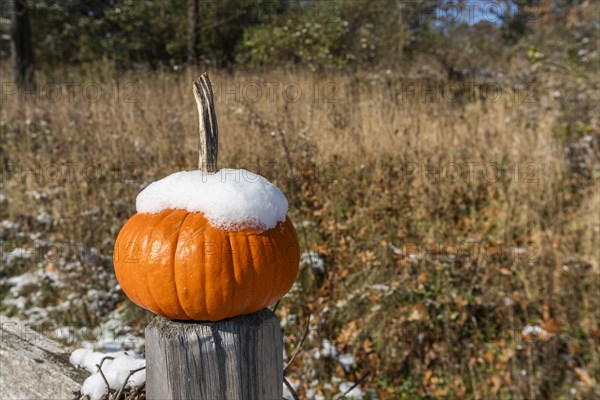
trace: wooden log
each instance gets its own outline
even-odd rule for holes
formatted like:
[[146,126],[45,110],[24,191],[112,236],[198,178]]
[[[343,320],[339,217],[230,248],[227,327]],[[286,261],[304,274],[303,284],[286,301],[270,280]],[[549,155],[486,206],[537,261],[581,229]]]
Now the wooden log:
[[213,400],[281,400],[283,395],[282,391],[283,375],[283,338],[277,317],[270,310],[264,309],[256,313],[216,322],[200,322],[172,321],[158,316],[146,327],[147,395],[148,400],[184,399]]
[[83,371],[78,370],[69,363],[69,355],[71,349],[58,343],[39,333],[33,331],[22,322],[0,316],[0,398],[5,399],[69,399],[75,397],[74,392],[78,392],[85,377]]

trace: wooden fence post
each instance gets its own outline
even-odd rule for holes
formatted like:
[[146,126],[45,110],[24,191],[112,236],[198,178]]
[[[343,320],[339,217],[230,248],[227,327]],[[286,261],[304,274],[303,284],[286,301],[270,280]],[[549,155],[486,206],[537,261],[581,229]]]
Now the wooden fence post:
[[146,327],[147,395],[148,400],[186,399],[209,400],[281,400],[283,396],[282,390],[283,378],[283,339],[278,319],[268,308],[255,313],[215,322],[198,322],[172,321],[158,316]]

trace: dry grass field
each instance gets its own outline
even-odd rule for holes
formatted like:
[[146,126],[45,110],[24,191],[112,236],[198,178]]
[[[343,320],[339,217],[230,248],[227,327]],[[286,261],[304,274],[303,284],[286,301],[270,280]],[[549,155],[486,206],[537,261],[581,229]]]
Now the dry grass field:
[[[564,131],[564,109],[551,80],[524,87],[508,81],[485,85],[402,80],[389,71],[315,74],[303,71],[209,71],[216,91],[220,139],[219,166],[243,168],[262,174],[281,187],[288,199],[305,260],[294,288],[276,307],[284,329],[288,359],[295,351],[310,319],[309,334],[286,374],[302,399],[321,393],[327,400],[369,371],[369,377],[359,386],[365,395],[385,399],[590,399],[600,397],[600,268],[600,193],[598,186],[598,126],[585,126],[567,136]],[[136,194],[149,183],[177,171],[197,166],[197,114],[190,84],[199,71],[128,72],[115,79],[78,72],[55,85],[51,77],[39,78],[41,89],[24,96],[4,87],[0,117],[2,254],[5,267],[0,273],[1,310],[63,334],[66,326],[72,342],[99,340],[103,328],[91,334],[81,330],[114,321],[131,337],[137,337],[151,317],[124,298],[112,273],[112,245],[121,226],[135,211]]]

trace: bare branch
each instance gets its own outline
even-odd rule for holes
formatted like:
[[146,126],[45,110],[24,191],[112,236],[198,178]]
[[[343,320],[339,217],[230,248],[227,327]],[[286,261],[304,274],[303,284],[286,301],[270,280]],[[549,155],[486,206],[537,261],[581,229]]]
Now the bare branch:
[[371,371],[368,371],[364,374],[363,374],[359,380],[347,390],[339,397],[335,400],[341,400],[355,388],[359,386],[362,382],[366,380],[371,373]]
[[299,400],[299,398],[295,391],[285,376],[283,379],[284,383],[289,390],[292,395],[294,398],[294,400]]
[[106,386],[107,393],[111,394],[110,393],[110,387],[108,382],[101,368],[101,366],[103,362],[106,357],[102,359],[101,363],[96,365],[100,374],[101,374],[102,379],[103,379]]
[[130,370],[128,375],[124,381],[123,384],[117,393],[114,399],[115,400],[119,400],[120,397],[125,388],[127,383],[131,377],[131,376],[140,371],[144,370],[146,368],[145,366],[134,370]]
[[308,335],[310,328],[310,321],[312,314],[309,314],[307,321],[306,328],[305,332],[301,340],[289,362],[288,362],[284,368],[284,371],[291,365],[295,358],[298,354],[305,340]]
[[281,300],[281,299],[277,301],[273,309],[272,310],[272,311],[274,314],[277,309]]

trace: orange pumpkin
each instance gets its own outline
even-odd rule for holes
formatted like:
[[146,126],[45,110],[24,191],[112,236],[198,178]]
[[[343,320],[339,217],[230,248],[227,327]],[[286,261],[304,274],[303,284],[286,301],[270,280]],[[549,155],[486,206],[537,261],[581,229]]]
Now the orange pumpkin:
[[[116,276],[124,292],[136,304],[166,318],[181,320],[205,320],[214,321],[255,312],[279,300],[291,287],[298,270],[300,256],[297,236],[291,221],[285,216],[287,202],[284,197],[285,209],[274,221],[280,221],[274,226],[269,222],[270,229],[249,228],[238,230],[221,229],[211,224],[202,212],[188,212],[185,206],[169,205],[172,209],[147,210],[136,214],[127,221],[118,235],[114,250],[114,265]],[[217,172],[218,129],[210,80],[205,72],[194,84],[194,96],[198,107],[200,143],[198,168],[204,173],[213,174]],[[249,206],[254,203],[242,201],[249,192],[232,192],[233,200]],[[196,182],[185,182],[183,190],[184,194],[189,186]],[[210,188],[203,188],[203,194],[212,193]],[[265,202],[266,207],[270,207],[271,203]],[[178,191],[174,196],[180,199]]]
[[157,214],[137,213],[127,221],[118,236],[114,251],[114,266],[117,278],[126,295],[139,306],[170,319],[185,320],[205,320],[214,321],[255,312],[279,300],[291,287],[297,274],[299,262],[299,248],[295,229],[289,219],[263,232],[257,229],[245,229],[237,231],[224,231],[211,225],[201,212],[189,212],[185,210],[165,210]]

